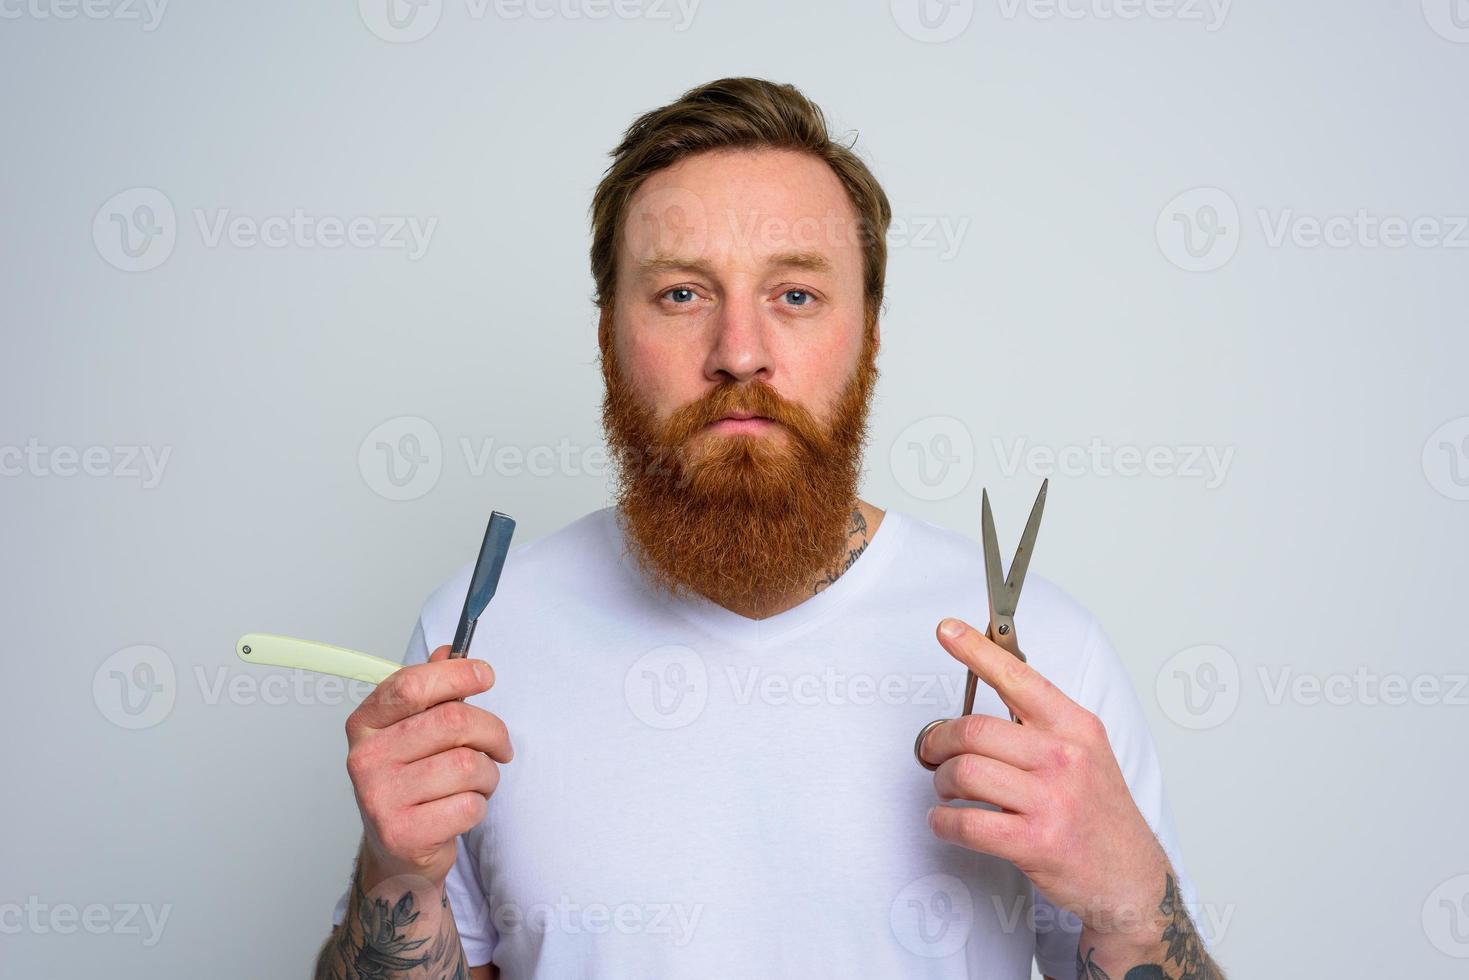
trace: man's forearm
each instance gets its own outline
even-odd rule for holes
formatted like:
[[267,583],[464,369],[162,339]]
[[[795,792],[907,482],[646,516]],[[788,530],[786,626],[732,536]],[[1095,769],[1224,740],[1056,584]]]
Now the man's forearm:
[[361,976],[391,980],[468,980],[469,969],[444,886],[409,887],[403,878],[388,878],[364,890],[363,856],[359,853],[346,914],[318,956],[314,980],[358,980]]
[[1224,974],[1207,953],[1185,908],[1171,870],[1165,873],[1161,900],[1140,922],[1128,928],[1104,931],[1083,927],[1077,954],[1077,972],[1080,980],[1225,980]]

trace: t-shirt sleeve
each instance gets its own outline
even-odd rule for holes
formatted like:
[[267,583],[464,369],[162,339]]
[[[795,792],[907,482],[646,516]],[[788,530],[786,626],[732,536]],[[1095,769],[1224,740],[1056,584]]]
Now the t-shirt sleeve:
[[[491,919],[488,901],[483,889],[476,860],[461,835],[456,841],[456,861],[446,876],[445,887],[469,966],[480,966],[490,962],[498,937]],[[429,651],[421,617],[416,624],[402,661],[405,666],[427,662]],[[351,891],[351,880],[338,900],[333,913],[333,926],[339,925],[345,917]]]
[[[1105,725],[1109,741],[1134,800],[1170,860],[1183,903],[1197,927],[1197,899],[1193,885],[1184,868],[1156,749],[1141,705],[1125,667],[1099,625],[1093,619],[1084,644],[1081,671],[1073,699],[1097,715]],[[1033,886],[1036,932],[1036,961],[1043,975],[1060,980],[1075,980],[1081,922],[1075,914],[1061,911]],[[1200,940],[1206,950],[1210,949],[1204,929],[1199,929]]]

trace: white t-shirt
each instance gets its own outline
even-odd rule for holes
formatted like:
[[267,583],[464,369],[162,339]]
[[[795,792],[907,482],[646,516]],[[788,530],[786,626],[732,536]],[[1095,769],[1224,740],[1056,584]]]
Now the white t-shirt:
[[[649,587],[626,550],[614,507],[606,507],[510,552],[496,596],[477,627],[471,654],[493,664],[495,687],[470,700],[503,718],[515,748],[480,825],[463,836],[446,886],[470,965],[496,962],[506,980],[589,978],[879,977],[1029,979],[1032,956],[1049,977],[1075,978],[1078,919],[1058,912],[1012,863],[935,838],[925,821],[937,799],[932,776],[915,761],[912,742],[922,725],[961,709],[966,672],[934,638],[937,622],[952,614],[981,629],[988,620],[982,549],[961,534],[889,509],[858,560],[827,589],[784,613],[754,621],[703,599],[669,601]],[[1030,663],[1079,703],[1101,716],[1135,800],[1173,862],[1187,908],[1197,901],[1181,861],[1153,742],[1127,673],[1092,615],[1033,571],[1026,579],[1015,626]],[[415,664],[453,637],[471,571],[468,564],[427,599],[404,660]],[[974,711],[1009,717],[992,688],[979,684]],[[348,896],[342,894],[333,921],[342,921]]]

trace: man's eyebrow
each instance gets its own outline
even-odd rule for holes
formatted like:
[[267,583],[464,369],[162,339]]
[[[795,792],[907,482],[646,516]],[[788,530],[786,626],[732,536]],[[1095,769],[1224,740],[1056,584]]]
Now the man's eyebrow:
[[[646,276],[666,272],[694,272],[709,276],[713,275],[712,267],[702,259],[660,253],[641,260],[636,264],[639,275]],[[833,267],[830,261],[824,254],[813,251],[788,251],[774,254],[766,260],[767,267],[782,269],[791,268],[814,272],[829,273]]]
[[792,268],[815,272],[830,273],[832,267],[829,259],[823,254],[813,251],[795,251],[780,253],[771,257],[767,264],[773,268]]
[[637,264],[638,274],[645,276],[666,272],[680,272],[689,271],[709,275],[712,271],[708,264],[699,259],[660,254],[656,254],[648,258],[640,260]]

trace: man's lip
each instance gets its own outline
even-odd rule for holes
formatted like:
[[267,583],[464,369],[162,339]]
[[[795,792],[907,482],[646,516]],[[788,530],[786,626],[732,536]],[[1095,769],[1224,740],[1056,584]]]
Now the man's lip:
[[734,412],[726,415],[715,421],[733,420],[737,420],[741,421],[753,419],[761,419],[771,421],[768,417],[746,412]]

